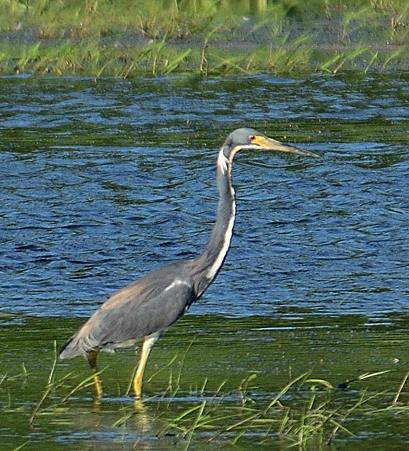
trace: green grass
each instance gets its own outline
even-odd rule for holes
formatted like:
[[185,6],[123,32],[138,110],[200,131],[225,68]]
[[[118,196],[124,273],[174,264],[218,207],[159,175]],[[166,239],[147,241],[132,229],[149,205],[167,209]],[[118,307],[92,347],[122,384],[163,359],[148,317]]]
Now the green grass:
[[[135,428],[135,423],[143,422],[149,431],[154,423],[158,438],[174,437],[187,450],[198,441],[208,445],[222,443],[244,445],[249,442],[269,447],[278,440],[286,447],[302,449],[323,449],[340,438],[354,437],[353,422],[361,422],[370,417],[409,413],[409,407],[399,401],[405,387],[409,373],[405,375],[399,387],[390,387],[386,390],[375,391],[364,384],[370,379],[377,379],[392,370],[387,370],[362,374],[340,385],[344,388],[335,387],[328,380],[312,377],[310,372],[294,377],[276,393],[260,393],[256,374],[250,374],[242,380],[237,388],[227,389],[228,381],[222,382],[216,389],[208,390],[208,378],[198,382],[197,387],[183,388],[180,383],[184,367],[183,363],[189,348],[181,359],[176,356],[170,360],[169,364],[159,370],[146,380],[147,385],[161,372],[168,372],[168,387],[160,394],[148,396],[142,401],[123,401],[112,411],[111,398],[96,399],[92,405],[84,408],[84,403],[93,392],[92,375],[79,381],[73,373],[58,375],[57,353],[54,345],[54,356],[44,387],[35,404],[13,407],[13,401],[1,406],[0,413],[5,416],[17,410],[27,418],[27,427],[36,429],[51,419],[57,424],[69,427],[72,420],[75,429],[76,408],[80,398],[84,399],[80,408],[83,417],[89,409],[90,417],[107,415],[109,427],[127,434]],[[29,383],[34,374],[28,374],[23,366],[23,373],[8,378],[4,376],[0,379],[0,386],[23,378]],[[352,385],[353,390],[345,390]],[[174,365],[178,370],[173,373]],[[109,407],[104,411],[106,402]]]
[[402,70],[408,69],[409,4],[402,0],[367,0],[360,2],[333,0],[313,0],[306,6],[303,0],[259,1],[218,1],[214,0],[180,1],[175,0],[150,2],[123,0],[114,1],[108,0],[0,0],[0,72],[5,74],[26,73],[129,77],[140,75],[162,75],[178,72],[205,76],[233,73],[251,73],[262,71],[278,74],[302,74],[316,72],[336,73],[345,70],[355,70],[360,72]]

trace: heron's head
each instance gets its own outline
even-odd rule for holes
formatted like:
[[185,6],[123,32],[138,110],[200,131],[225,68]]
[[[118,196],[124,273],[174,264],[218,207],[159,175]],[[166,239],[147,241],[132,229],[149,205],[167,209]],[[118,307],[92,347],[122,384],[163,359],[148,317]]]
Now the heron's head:
[[290,145],[284,144],[278,141],[268,137],[261,133],[251,128],[239,128],[229,134],[224,143],[222,149],[224,157],[231,163],[235,155],[238,151],[245,150],[275,151],[308,156],[319,156],[314,153],[302,150]]

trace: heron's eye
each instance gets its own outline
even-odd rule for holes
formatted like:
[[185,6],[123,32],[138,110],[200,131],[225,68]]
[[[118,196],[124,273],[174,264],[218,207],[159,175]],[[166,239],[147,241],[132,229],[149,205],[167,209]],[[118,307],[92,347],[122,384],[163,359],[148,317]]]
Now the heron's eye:
[[250,135],[249,138],[250,142],[252,142],[257,138],[253,135]]

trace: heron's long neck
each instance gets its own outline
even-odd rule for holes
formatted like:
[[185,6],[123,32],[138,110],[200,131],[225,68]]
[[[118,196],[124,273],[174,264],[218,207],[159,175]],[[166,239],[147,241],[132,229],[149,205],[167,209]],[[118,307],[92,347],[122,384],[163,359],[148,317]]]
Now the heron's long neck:
[[228,251],[233,231],[235,216],[235,195],[231,180],[231,164],[225,156],[221,148],[217,162],[217,173],[216,178],[219,194],[219,198],[217,212],[217,219],[204,252],[195,261],[195,269],[193,277],[197,295],[200,296],[217,275],[224,261]]

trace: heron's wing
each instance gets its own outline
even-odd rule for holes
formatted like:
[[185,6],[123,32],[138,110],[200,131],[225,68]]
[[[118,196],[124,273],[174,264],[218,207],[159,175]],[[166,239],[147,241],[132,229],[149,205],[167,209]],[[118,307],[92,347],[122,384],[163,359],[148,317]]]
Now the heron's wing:
[[181,317],[194,299],[194,292],[191,284],[179,281],[174,281],[164,287],[161,285],[160,289],[154,288],[137,293],[139,296],[133,298],[126,291],[122,299],[119,292],[116,299],[104,304],[95,314],[92,318],[92,337],[102,346],[113,343],[119,343],[140,338],[166,329]]
[[186,274],[181,265],[177,264],[152,273],[136,282],[113,294],[90,318],[71,340],[69,344],[64,348],[64,353],[61,357],[69,357],[106,346],[114,347],[127,342],[164,330],[180,318],[186,310],[195,299],[195,293],[190,278],[182,275]]

